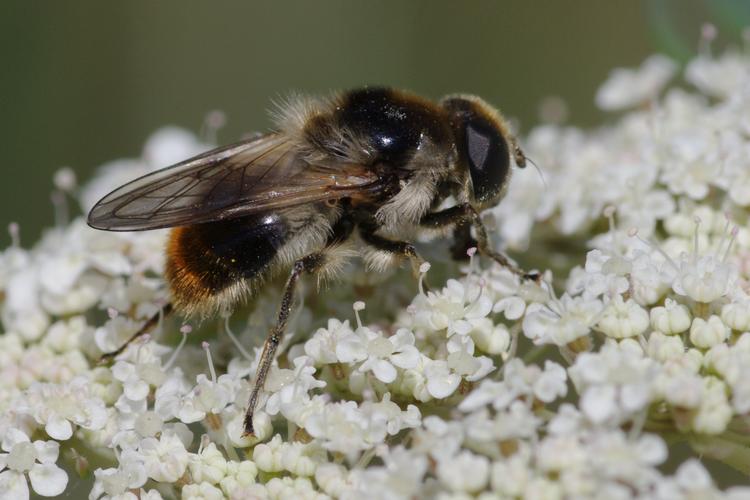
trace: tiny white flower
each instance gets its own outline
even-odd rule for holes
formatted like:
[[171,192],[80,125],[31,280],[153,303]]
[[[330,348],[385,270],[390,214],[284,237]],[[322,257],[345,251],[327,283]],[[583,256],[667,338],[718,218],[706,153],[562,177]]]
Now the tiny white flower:
[[364,415],[353,401],[331,403],[323,407],[323,411],[314,413],[307,416],[304,422],[304,427],[310,435],[320,440],[323,447],[329,450],[341,452],[351,456],[355,456],[359,452],[383,441],[387,435],[385,419],[380,421],[369,419]]
[[[334,470],[329,469],[328,475],[329,488],[323,487],[325,491],[335,497],[366,498],[411,498],[416,497],[425,492],[425,485],[424,476],[427,471],[428,465],[427,457],[410,449],[406,450],[401,446],[396,446],[381,456],[383,466],[372,466],[365,469],[354,469],[348,477],[334,476]],[[347,489],[346,494],[343,490],[338,494],[331,492],[330,486]],[[316,472],[316,482],[320,482]]]
[[567,392],[567,375],[565,369],[560,365],[554,362],[547,360],[545,363],[544,370],[539,377],[533,384],[534,395],[542,402],[549,403],[560,397],[564,397]]
[[685,346],[680,336],[674,335],[666,335],[658,331],[653,331],[649,337],[648,342],[647,351],[650,357],[662,362],[680,358],[685,351]]
[[543,471],[549,473],[563,473],[567,470],[573,469],[583,468],[587,466],[587,451],[579,436],[573,435],[561,435],[549,436],[539,443],[537,451],[537,465]]
[[685,79],[709,95],[723,98],[731,96],[738,89],[743,88],[747,80],[748,70],[745,56],[736,52],[730,51],[717,58],[709,57],[702,55],[692,60],[688,65],[685,71]]
[[95,482],[88,498],[100,498],[103,494],[111,498],[117,498],[121,496],[125,498],[129,491],[143,486],[148,479],[141,455],[137,451],[130,449],[126,449],[119,455],[119,468],[97,469],[94,472]]
[[209,413],[218,414],[229,404],[234,401],[238,388],[238,380],[228,374],[223,374],[216,380],[211,380],[203,374],[198,374],[196,386],[187,394],[183,398],[177,416],[181,421],[187,424],[202,420]]
[[444,420],[437,416],[431,415],[423,419],[421,428],[416,429],[414,433],[414,449],[428,455],[438,461],[448,460],[457,454],[464,440],[465,430],[463,426],[460,422],[448,421]]
[[365,327],[359,327],[354,333],[343,338],[336,346],[336,353],[338,360],[344,363],[350,363],[361,362],[357,369],[362,372],[372,371],[376,378],[385,383],[391,383],[396,379],[397,373],[396,368],[409,369],[414,368],[419,360],[418,352],[414,344],[415,338],[412,332],[404,328],[399,329],[393,336],[386,337]]
[[33,489],[38,495],[50,497],[60,495],[66,488],[68,481],[67,473],[56,465],[59,452],[59,444],[54,441],[36,441],[32,443],[26,434],[17,428],[9,428],[2,439],[2,450],[6,453],[0,453],[0,492],[8,498],[29,499],[29,493],[27,479],[23,476],[27,475]]
[[587,300],[582,297],[574,297],[564,294],[559,301],[552,302],[545,306],[537,303],[530,305],[523,321],[523,333],[536,344],[551,343],[558,345],[565,345],[579,338],[587,335],[596,322],[604,306],[599,299]]
[[294,370],[273,368],[264,387],[270,394],[265,406],[265,411],[272,416],[280,412],[288,418],[291,418],[300,411],[300,407],[306,405],[310,400],[309,392],[315,389],[325,387],[326,383],[314,377],[315,369],[312,365],[314,360],[307,356],[300,356],[294,359]]
[[247,487],[253,484],[258,473],[256,465],[251,460],[244,460],[240,462],[236,461],[227,461],[226,476],[219,482],[222,490],[226,496],[231,497],[234,495],[238,495]]
[[603,311],[600,319],[596,327],[607,336],[618,339],[629,337],[637,336],[643,333],[649,325],[649,313],[630,298],[625,302],[620,295],[616,295],[607,305]]
[[615,387],[610,385],[598,385],[589,388],[581,395],[581,408],[585,415],[593,422],[599,424],[608,420],[616,414],[618,407],[616,399],[617,396]]
[[499,493],[511,498],[519,498],[523,497],[530,483],[534,478],[534,471],[530,466],[528,453],[519,452],[506,459],[492,463],[490,476],[492,491]]
[[319,365],[336,363],[338,360],[336,353],[337,346],[340,341],[353,333],[348,321],[341,322],[336,319],[329,319],[326,328],[319,328],[305,344],[305,353],[313,359]]
[[698,459],[690,459],[679,466],[674,477],[682,492],[700,495],[709,491],[713,490],[713,482],[708,472]]
[[281,436],[277,434],[267,443],[261,443],[255,446],[253,450],[253,460],[261,471],[270,472],[279,472],[283,470],[281,455],[282,441]]
[[461,335],[467,334],[472,328],[472,321],[486,316],[492,311],[493,305],[492,301],[479,283],[471,282],[461,282],[451,278],[440,292],[429,292],[425,295],[420,293],[414,300],[410,307],[413,312],[413,323],[414,331],[423,330],[434,332],[445,330],[448,336],[457,333]]
[[729,337],[730,329],[724,324],[719,316],[713,315],[707,320],[700,318],[694,318],[690,330],[690,340],[697,348],[706,349],[725,341]]
[[181,498],[185,500],[223,500],[225,497],[221,489],[208,482],[203,482],[196,484],[188,484],[183,487],[181,493]]
[[30,411],[39,424],[43,424],[48,435],[58,440],[67,440],[73,435],[73,425],[92,430],[102,429],[107,420],[107,414],[103,400],[89,395],[90,381],[85,377],[81,376],[73,379],[64,385],[42,384],[35,384],[30,387],[27,397]]
[[569,293],[574,294],[582,293],[585,298],[592,299],[603,295],[612,296],[624,293],[629,289],[630,285],[626,276],[632,273],[632,263],[615,252],[605,252],[599,249],[595,249],[587,252],[585,268],[579,273],[571,272],[571,276],[566,287]]
[[143,439],[140,444],[138,450],[143,458],[143,462],[149,477],[157,481],[172,483],[178,480],[184,474],[189,462],[189,455],[183,443],[175,433],[171,432],[164,432],[158,439],[151,437]]
[[448,355],[446,359],[448,367],[459,375],[472,382],[482,379],[488,374],[495,369],[493,362],[489,357],[483,356],[474,357],[474,343],[471,337],[467,336],[455,336],[450,338],[446,344],[446,348]]
[[676,64],[670,59],[662,55],[655,55],[646,59],[638,69],[618,69],[613,71],[606,82],[598,90],[596,96],[596,105],[605,110],[615,110],[624,109],[644,102],[656,97],[659,92],[673,76],[677,68]]
[[619,344],[610,341],[597,353],[582,353],[576,359],[574,365],[569,368],[569,374],[581,395],[581,410],[593,422],[599,424],[606,422],[624,420],[629,415],[645,408],[654,396],[653,377],[658,374],[659,366],[652,360],[644,356],[640,346],[631,340],[626,340]]
[[437,399],[442,399],[446,398],[455,392],[461,380],[461,376],[452,371],[445,360],[431,360],[425,365],[424,373],[426,380],[426,386],[427,390],[431,396]]
[[347,469],[341,465],[328,462],[322,464],[316,469],[315,476],[315,480],[322,490],[329,495],[336,498],[342,497],[344,492],[352,488],[348,476],[349,474]]
[[595,458],[590,463],[596,472],[598,477],[610,479],[620,483],[631,485],[637,490],[654,483],[660,479],[660,473],[653,467],[662,464],[667,455],[667,447],[661,438],[651,435],[644,435],[632,440],[627,439],[622,431],[617,430],[608,432],[604,431],[592,434],[588,448],[588,453]]
[[697,412],[694,417],[692,423],[693,429],[698,432],[708,434],[719,434],[725,430],[731,419],[733,414],[732,409],[727,397],[727,388],[724,382],[715,377],[709,376],[703,378],[703,390],[701,402]]
[[505,353],[509,350],[511,343],[511,336],[506,326],[502,324],[493,325],[491,320],[487,318],[483,318],[473,323],[473,328],[469,333],[469,335],[479,349],[484,352],[491,355],[501,355]]
[[489,479],[489,462],[487,458],[481,455],[477,455],[467,451],[463,451],[456,456],[449,460],[444,460],[439,463],[437,469],[437,475],[440,481],[450,490],[457,493],[462,492],[470,493],[480,491],[485,487]]
[[709,303],[727,294],[735,272],[733,266],[710,255],[706,255],[695,258],[684,254],[681,260],[678,277],[673,284],[673,289],[677,294],[687,296],[698,302]]
[[314,475],[319,462],[323,460],[324,451],[314,443],[306,445],[298,442],[288,443],[282,441],[281,436],[277,434],[267,443],[259,443],[253,450],[253,459],[259,470],[266,472],[275,472],[288,471],[297,476],[310,476]]
[[740,302],[731,302],[723,306],[721,312],[721,320],[730,328],[737,331],[746,331],[750,330],[750,301],[746,300]]
[[140,326],[137,322],[120,315],[119,315],[106,322],[104,326],[97,328],[95,332],[95,339],[96,345],[101,352],[113,352],[130,339],[134,333],[138,330]]
[[534,414],[527,403],[522,401],[516,400],[505,410],[495,415],[493,429],[492,441],[503,441],[517,439],[530,439],[537,434],[542,422],[541,418]]
[[516,320],[522,317],[526,308],[526,304],[524,300],[517,296],[512,296],[510,297],[506,297],[495,303],[493,307],[493,312],[498,313],[503,312],[506,318],[510,320]]
[[411,404],[407,406],[406,410],[402,411],[398,405],[391,401],[391,394],[386,392],[380,402],[373,402],[367,401],[361,404],[362,413],[374,420],[379,420],[385,423],[388,435],[395,435],[404,429],[418,427],[421,423],[421,415],[419,410],[416,406]]
[[198,454],[190,454],[189,468],[192,479],[197,482],[206,482],[213,485],[217,484],[225,477],[227,468],[227,461],[222,454],[217,448],[215,443],[209,442],[207,446],[202,447]]
[[553,416],[548,425],[549,434],[562,435],[568,435],[579,431],[583,421],[583,417],[580,411],[576,407],[569,403],[562,403],[557,413]]

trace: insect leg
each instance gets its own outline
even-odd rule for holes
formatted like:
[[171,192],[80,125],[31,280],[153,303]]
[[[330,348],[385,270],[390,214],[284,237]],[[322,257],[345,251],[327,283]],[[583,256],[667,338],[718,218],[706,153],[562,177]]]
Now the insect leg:
[[296,261],[286,283],[278,314],[277,322],[270,332],[265,341],[256,374],[255,380],[249,401],[244,421],[245,435],[254,435],[253,422],[253,415],[259,394],[263,387],[267,376],[274,359],[275,353],[282,339],[290,313],[297,281],[303,272],[314,272],[323,264],[323,254],[315,253]]
[[418,277],[420,273],[419,269],[424,260],[418,254],[414,245],[408,242],[390,240],[375,234],[376,227],[368,225],[360,225],[360,234],[363,241],[379,250],[401,256],[409,258],[414,276]]
[[452,257],[456,260],[464,260],[468,257],[466,251],[472,247],[478,247],[478,243],[471,235],[471,225],[472,220],[470,207],[467,204],[450,207],[440,211],[427,214],[420,221],[420,226],[435,229],[446,226],[455,225],[453,233],[453,243],[450,248]]
[[114,351],[102,355],[97,363],[102,364],[106,364],[120,354],[134,341],[148,332],[164,318],[168,316],[173,310],[173,306],[171,303],[167,303],[155,314],[150,318],[122,345]]
[[511,263],[507,256],[500,252],[496,251],[491,248],[487,232],[478,212],[468,204],[462,204],[436,212],[428,214],[420,220],[420,226],[436,228],[447,225],[457,224],[456,234],[460,236],[462,224],[469,223],[474,227],[476,234],[478,251],[483,254],[491,258],[504,267],[525,280],[532,280],[536,281],[540,277],[538,273],[529,273]]

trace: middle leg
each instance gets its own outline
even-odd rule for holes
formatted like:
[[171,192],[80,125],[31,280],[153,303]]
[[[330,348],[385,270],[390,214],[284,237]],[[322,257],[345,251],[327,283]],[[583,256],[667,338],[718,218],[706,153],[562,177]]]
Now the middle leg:
[[419,277],[421,265],[425,262],[418,253],[414,245],[408,242],[392,240],[375,234],[377,229],[374,225],[366,224],[360,226],[360,234],[364,242],[378,250],[397,256],[408,258],[411,264],[413,273],[415,277]]

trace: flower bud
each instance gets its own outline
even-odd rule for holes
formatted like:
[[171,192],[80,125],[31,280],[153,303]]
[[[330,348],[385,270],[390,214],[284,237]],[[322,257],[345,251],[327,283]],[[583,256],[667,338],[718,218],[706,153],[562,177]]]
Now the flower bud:
[[678,303],[670,299],[666,299],[665,307],[656,307],[650,310],[650,320],[652,328],[666,334],[671,335],[681,333],[687,330],[691,326],[691,321],[689,309],[684,305]]
[[707,349],[726,340],[730,334],[730,330],[721,320],[718,316],[712,315],[707,321],[701,318],[694,319],[690,328],[690,341],[697,347],[703,349]]

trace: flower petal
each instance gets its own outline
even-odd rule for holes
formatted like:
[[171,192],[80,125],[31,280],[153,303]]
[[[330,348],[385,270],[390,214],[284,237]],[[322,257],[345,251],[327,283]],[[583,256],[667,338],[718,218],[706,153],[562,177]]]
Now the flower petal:
[[377,360],[373,366],[373,372],[378,379],[384,383],[389,383],[393,382],[396,378],[397,372],[393,365],[389,362],[385,360]]
[[29,442],[30,440],[28,436],[23,432],[16,428],[9,428],[3,438],[2,443],[2,449],[8,452],[10,452],[15,445],[22,442]]
[[36,453],[36,457],[38,461],[44,464],[53,464],[56,462],[59,455],[59,444],[55,441],[44,441],[38,440],[33,443]]
[[28,485],[24,475],[12,470],[7,470],[0,473],[0,500],[29,500],[29,495]]
[[62,441],[68,439],[72,436],[73,430],[71,423],[66,419],[55,413],[49,418],[45,427],[45,430],[49,436],[56,440]]
[[415,368],[419,361],[419,351],[414,345],[407,345],[402,348],[400,352],[395,354],[390,357],[390,361],[396,366],[400,368],[407,369]]
[[29,473],[29,477],[33,489],[37,494],[48,497],[60,495],[66,488],[68,481],[68,475],[60,468],[54,464],[36,464]]
[[360,361],[367,358],[366,344],[359,337],[354,334],[352,334],[345,337],[338,342],[335,349],[338,360],[345,363]]

